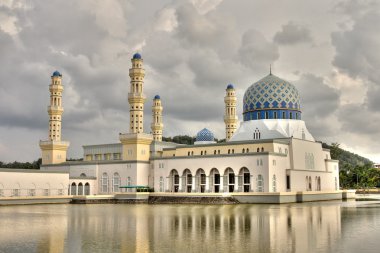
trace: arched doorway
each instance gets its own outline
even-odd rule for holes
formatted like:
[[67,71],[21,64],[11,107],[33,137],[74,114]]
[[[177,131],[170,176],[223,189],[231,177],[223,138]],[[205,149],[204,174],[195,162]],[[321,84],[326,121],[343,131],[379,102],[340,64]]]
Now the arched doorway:
[[172,169],[169,176],[169,183],[170,183],[169,187],[171,192],[179,192],[179,175],[177,170],[176,169]]
[[210,178],[209,176],[210,182],[210,188],[213,192],[217,193],[220,192],[220,175],[218,169],[214,168],[213,168],[210,173]]
[[235,174],[232,168],[227,168],[224,173],[224,181],[225,191],[232,192],[234,192],[235,188]]
[[189,169],[185,169],[183,173],[183,177],[182,175],[183,181],[182,179],[183,183],[183,187],[184,185],[183,189],[187,192],[192,192],[192,187],[193,183],[192,181],[193,177],[190,170]]
[[83,185],[81,181],[78,185],[78,195],[83,195]]
[[239,191],[248,192],[250,192],[251,187],[250,184],[250,178],[251,176],[249,171],[246,167],[242,167],[240,170],[239,175]]
[[204,170],[200,168],[199,168],[196,173],[196,179],[195,177],[196,185],[196,191],[199,192],[204,193],[206,190],[206,175]]
[[76,184],[74,181],[71,185],[71,195],[77,195],[77,189]]
[[84,194],[86,195],[90,195],[90,184],[87,182],[84,187]]

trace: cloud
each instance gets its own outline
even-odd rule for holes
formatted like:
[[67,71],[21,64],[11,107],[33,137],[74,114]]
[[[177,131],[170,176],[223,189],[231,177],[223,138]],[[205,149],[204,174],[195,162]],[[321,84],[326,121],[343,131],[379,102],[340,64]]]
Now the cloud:
[[263,34],[256,30],[251,29],[247,31],[243,34],[242,39],[241,45],[239,51],[239,57],[241,62],[246,66],[255,71],[260,71],[267,70],[269,65],[275,62],[279,57],[279,53],[278,49],[276,45],[268,41],[263,35]]
[[210,11],[215,9],[223,0],[190,0],[191,2],[200,14],[203,15],[209,12]]
[[339,109],[340,92],[337,89],[333,88],[326,84],[325,80],[321,77],[308,73],[301,75],[299,80],[295,81],[294,83],[299,92],[301,99],[301,105],[302,117],[309,127],[311,131],[317,139],[325,138],[336,134],[338,130],[338,126],[331,123],[336,121],[334,113]]
[[282,26],[282,30],[276,33],[273,39],[276,43],[283,45],[292,45],[300,43],[305,43],[312,42],[312,39],[310,30],[305,27],[301,25],[296,24],[291,21],[290,20],[287,24]]
[[160,10],[157,14],[157,18],[155,24],[155,29],[158,31],[172,32],[178,25],[177,17],[176,14],[176,10],[173,8],[167,8]]

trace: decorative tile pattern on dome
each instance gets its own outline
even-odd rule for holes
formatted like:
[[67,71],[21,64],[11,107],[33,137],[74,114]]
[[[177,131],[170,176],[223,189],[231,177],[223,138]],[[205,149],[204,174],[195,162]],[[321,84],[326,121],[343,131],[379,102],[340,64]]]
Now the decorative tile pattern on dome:
[[199,141],[214,141],[214,137],[213,133],[209,130],[205,128],[203,129],[197,133],[196,139],[197,143]]
[[265,108],[278,108],[278,107],[296,110],[300,110],[300,99],[299,94],[295,86],[288,82],[272,74],[268,75],[257,82],[251,85],[244,94],[243,107],[244,112]]

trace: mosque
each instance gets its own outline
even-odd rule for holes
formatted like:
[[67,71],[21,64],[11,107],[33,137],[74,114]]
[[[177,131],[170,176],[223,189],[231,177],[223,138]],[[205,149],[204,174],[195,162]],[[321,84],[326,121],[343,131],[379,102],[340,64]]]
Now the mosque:
[[[49,191],[45,189],[44,194],[52,194],[54,188],[57,195],[106,195],[126,191],[123,187],[131,188],[135,187],[148,187],[159,193],[248,193],[304,192],[309,191],[339,191],[339,164],[337,160],[332,160],[328,149],[323,149],[320,142],[315,141],[302,119],[300,96],[295,86],[271,73],[247,88],[243,100],[243,120],[239,125],[236,110],[238,103],[234,85],[228,84],[225,91],[224,104],[225,142],[216,143],[212,132],[208,129],[204,128],[198,132],[194,145],[186,145],[162,141],[163,125],[163,104],[158,94],[153,99],[150,130],[144,132],[144,105],[146,98],[143,91],[145,72],[141,54],[135,53],[131,60],[132,65],[129,71],[130,81],[130,89],[128,99],[130,111],[128,132],[119,134],[120,142],[116,143],[83,146],[83,161],[66,161],[66,154],[70,143],[62,140],[61,124],[63,111],[62,94],[64,87],[61,74],[57,70],[51,75],[50,94],[50,106],[48,106],[49,124],[48,140],[39,142],[42,153],[42,165],[39,173],[50,175],[61,172],[62,178],[48,182]],[[33,176],[29,176],[30,180],[34,180]],[[2,182],[0,182],[0,194]]]

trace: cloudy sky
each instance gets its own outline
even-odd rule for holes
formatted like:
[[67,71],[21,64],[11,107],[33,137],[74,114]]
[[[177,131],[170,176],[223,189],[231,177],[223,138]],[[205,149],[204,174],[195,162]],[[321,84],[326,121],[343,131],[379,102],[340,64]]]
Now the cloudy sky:
[[161,96],[164,108],[164,137],[182,134],[195,135],[198,130],[207,127],[219,138],[224,138],[223,99],[227,83],[233,83],[237,89],[239,121],[241,119],[243,93],[251,84],[268,74],[271,63],[274,74],[291,82],[298,88],[302,98],[302,115],[310,131],[317,140],[340,143],[343,147],[380,163],[380,32],[380,1],[257,0],[189,0],[185,1],[163,0],[116,1],[98,0],[0,0],[0,161],[32,161],[40,157],[39,140],[46,140],[48,135],[48,123],[47,106],[49,102],[48,86],[52,72],[58,70],[63,74],[64,92],[63,139],[71,142],[68,157],[77,158],[82,157],[82,145],[118,142],[118,133],[128,131],[128,98],[130,58],[136,50],[143,55],[146,72],[144,91],[148,99],[145,106],[145,131],[150,132],[152,98],[156,93]]

